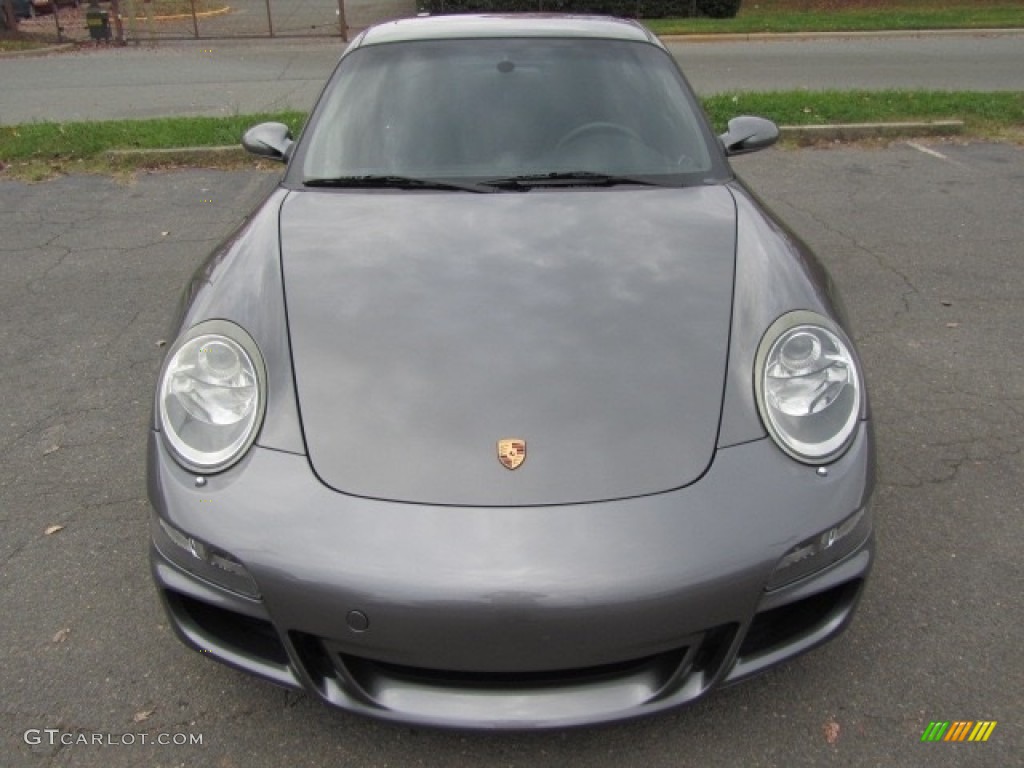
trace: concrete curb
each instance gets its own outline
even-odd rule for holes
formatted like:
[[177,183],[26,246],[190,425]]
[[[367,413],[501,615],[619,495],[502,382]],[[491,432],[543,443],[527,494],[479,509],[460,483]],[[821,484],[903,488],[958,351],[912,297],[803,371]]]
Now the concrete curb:
[[73,42],[65,43],[38,48],[16,51],[0,51],[0,59],[6,58],[41,56],[70,49],[76,48],[77,44]]
[[[902,138],[958,135],[964,133],[965,123],[959,120],[947,121],[846,124],[793,126],[779,126],[782,138],[795,140],[799,143],[813,143],[819,141],[852,141],[877,138]],[[157,167],[171,165],[197,165],[249,161],[258,162],[258,158],[248,153],[239,145],[153,149],[108,150],[104,156],[114,167]]]
[[663,43],[767,42],[783,41],[890,38],[908,38],[970,36],[1017,36],[1024,35],[1024,28],[985,28],[981,29],[900,30],[775,33],[744,33],[657,35]]
[[239,145],[230,145],[226,146],[192,147],[161,149],[108,150],[104,153],[105,159],[115,167],[156,167],[170,165],[199,165],[211,163],[234,163],[247,160],[257,161],[256,157],[248,153]]
[[782,139],[792,139],[800,143],[812,143],[820,141],[853,141],[880,138],[903,138],[960,135],[965,131],[965,123],[960,120],[945,120],[947,121],[841,124],[788,126],[779,126]]

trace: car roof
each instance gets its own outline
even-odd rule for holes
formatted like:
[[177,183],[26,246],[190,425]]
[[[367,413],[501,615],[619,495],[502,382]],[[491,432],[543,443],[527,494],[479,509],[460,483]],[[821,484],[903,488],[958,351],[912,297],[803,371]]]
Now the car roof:
[[605,39],[646,42],[658,44],[657,38],[645,28],[636,22],[605,16],[594,16],[551,14],[484,14],[478,15],[457,15],[423,16],[401,19],[380,24],[368,29],[353,41],[352,48],[388,43],[445,39],[547,37]]

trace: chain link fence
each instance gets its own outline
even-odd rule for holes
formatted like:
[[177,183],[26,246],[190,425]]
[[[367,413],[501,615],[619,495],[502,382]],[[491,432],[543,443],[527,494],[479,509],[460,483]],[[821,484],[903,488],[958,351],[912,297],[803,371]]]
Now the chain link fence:
[[[91,42],[108,44],[188,39],[202,39],[345,36],[352,26],[346,19],[346,4],[344,0],[106,0],[91,7],[83,0],[27,0],[33,4],[31,17],[19,20],[18,31],[34,38],[57,42]],[[355,5],[355,22],[360,23],[365,14],[364,3],[348,1],[348,6]],[[105,28],[98,23],[97,11],[103,14]],[[103,29],[109,29],[109,38]]]

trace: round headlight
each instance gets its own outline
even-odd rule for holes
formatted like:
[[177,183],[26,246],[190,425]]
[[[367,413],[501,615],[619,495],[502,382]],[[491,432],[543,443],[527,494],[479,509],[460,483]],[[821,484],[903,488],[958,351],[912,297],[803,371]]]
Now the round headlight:
[[239,327],[225,321],[209,321],[193,327],[173,348],[164,367],[158,390],[158,411],[161,430],[177,459],[188,468],[203,472],[222,471],[242,457],[255,438],[265,409],[265,375],[263,361],[255,342]]
[[811,464],[822,464],[837,458],[851,443],[861,414],[863,393],[862,380],[850,342],[832,322],[815,313],[800,311],[787,314],[775,322],[766,333],[759,348],[755,372],[758,407],[766,428],[782,449],[796,460]]

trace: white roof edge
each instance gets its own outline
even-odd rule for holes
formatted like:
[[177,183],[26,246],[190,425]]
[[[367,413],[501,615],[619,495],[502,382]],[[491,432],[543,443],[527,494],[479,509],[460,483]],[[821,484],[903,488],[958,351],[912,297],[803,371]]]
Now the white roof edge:
[[658,43],[657,38],[648,30],[637,22],[608,16],[594,16],[551,14],[480,14],[476,15],[447,15],[414,17],[385,22],[369,28],[356,41],[360,46],[399,42],[441,39],[503,38],[514,37],[560,37],[606,39]]

